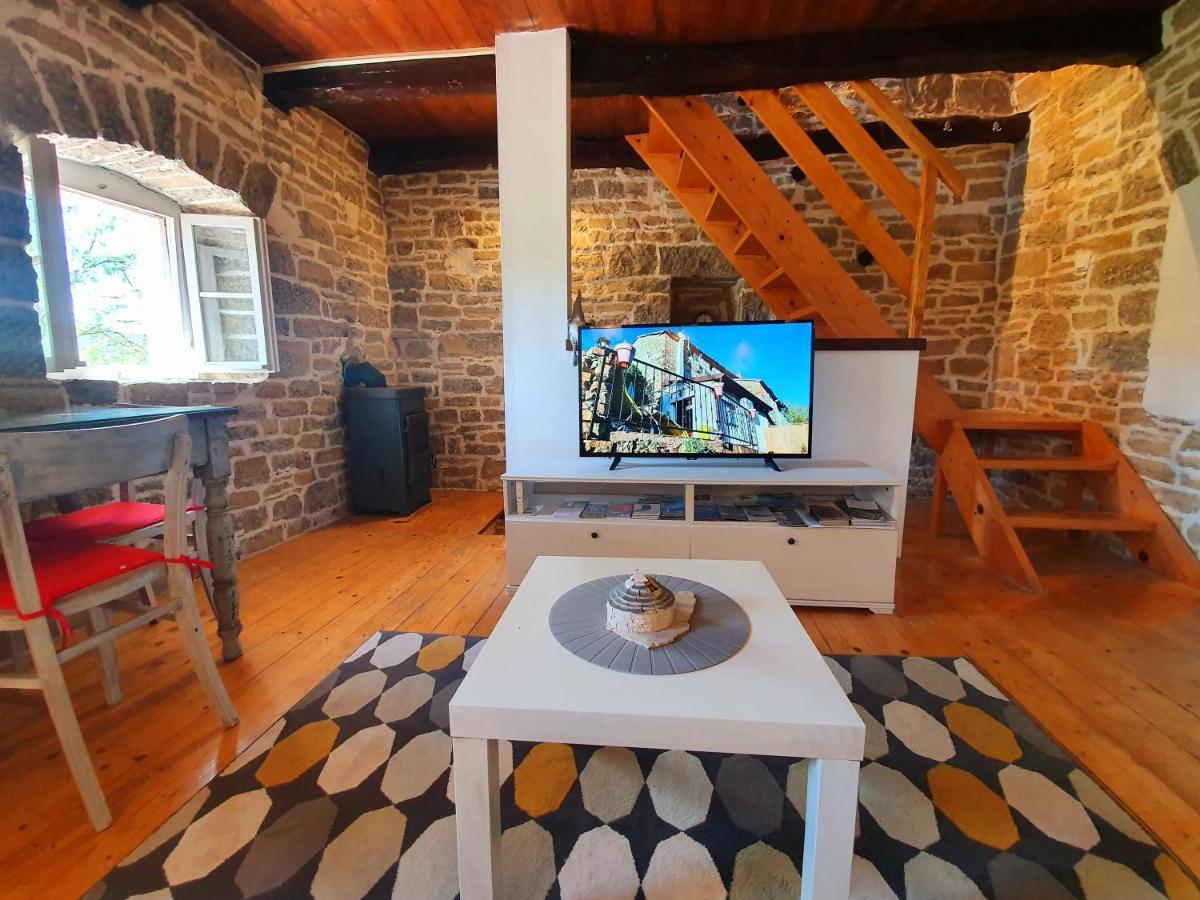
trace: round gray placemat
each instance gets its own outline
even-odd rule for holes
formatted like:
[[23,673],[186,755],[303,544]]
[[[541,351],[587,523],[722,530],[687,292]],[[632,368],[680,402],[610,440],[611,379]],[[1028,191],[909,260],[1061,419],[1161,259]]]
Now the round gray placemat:
[[636,674],[661,675],[686,673],[711,667],[731,657],[741,649],[749,637],[750,623],[746,612],[727,595],[705,584],[674,576],[651,575],[673,592],[690,591],[696,595],[696,605],[686,634],[666,646],[650,649],[620,637],[606,628],[606,600],[611,590],[625,581],[628,574],[597,579],[571,588],[555,602],[549,613],[549,629],[563,647],[581,659],[611,670]]

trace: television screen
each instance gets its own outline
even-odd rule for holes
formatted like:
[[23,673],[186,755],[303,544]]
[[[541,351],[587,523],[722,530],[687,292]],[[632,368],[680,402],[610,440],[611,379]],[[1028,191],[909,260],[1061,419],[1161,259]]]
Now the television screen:
[[586,327],[581,330],[581,362],[579,374],[581,456],[752,456],[809,457],[811,448],[813,329],[812,322],[755,322],[749,323],[656,326]]

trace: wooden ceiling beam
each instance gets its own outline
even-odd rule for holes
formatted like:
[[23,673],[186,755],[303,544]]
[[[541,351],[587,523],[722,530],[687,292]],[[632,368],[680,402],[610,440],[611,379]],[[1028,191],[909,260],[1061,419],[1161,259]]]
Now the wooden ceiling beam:
[[284,110],[300,106],[324,108],[345,107],[366,102],[418,100],[449,95],[489,95],[495,92],[495,54],[488,48],[467,51],[402,54],[389,58],[329,61],[314,64],[281,66],[264,70],[263,91],[269,101]]
[[1161,50],[1161,15],[1151,10],[1058,19],[945,26],[890,31],[859,31],[804,35],[740,44],[695,45],[639,43],[576,31],[572,37],[572,95],[594,97],[633,94],[652,96],[683,96],[753,89],[771,89],[812,82],[861,80],[884,77],[901,78],[988,71],[1023,72],[1047,70],[1078,63],[1121,65],[1144,61]]
[[[394,142],[375,142],[370,149],[370,169],[380,175],[463,168],[479,168],[497,163],[495,136],[441,138]],[[912,123],[933,146],[942,148],[975,144],[1018,143],[1029,133],[1029,116],[1023,113],[997,119],[970,117],[916,120]],[[572,145],[572,163],[575,168],[603,168],[620,166],[645,169],[645,164],[623,137],[610,140],[573,140]],[[772,136],[765,134],[739,139],[758,162],[784,158],[788,155]],[[901,149],[907,145],[883,122],[862,123],[867,132],[885,149]],[[822,153],[831,154],[846,152],[827,130],[807,132]]]
[[[987,71],[1027,72],[1079,63],[1120,65],[1143,61],[1161,50],[1161,21],[1157,12],[1143,11],[1051,20],[944,26],[896,31],[862,31],[814,34],[735,44],[701,45],[643,43],[578,31],[572,33],[572,94],[577,97],[603,97],[629,95],[680,96],[774,88],[803,83]],[[399,101],[457,94],[494,94],[494,57],[474,51],[458,56],[452,51],[433,55],[412,54],[385,61],[338,60],[265,71],[264,92],[271,101],[285,109],[303,105],[330,108],[364,102]]]

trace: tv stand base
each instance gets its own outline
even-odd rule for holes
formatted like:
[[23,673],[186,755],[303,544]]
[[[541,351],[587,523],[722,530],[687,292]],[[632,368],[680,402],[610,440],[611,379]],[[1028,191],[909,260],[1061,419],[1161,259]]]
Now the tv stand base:
[[781,471],[776,461],[771,456],[762,457],[765,466],[777,472],[781,472]]
[[612,460],[609,467],[609,471],[615,470],[619,465],[622,459],[622,455],[618,454],[613,456]]

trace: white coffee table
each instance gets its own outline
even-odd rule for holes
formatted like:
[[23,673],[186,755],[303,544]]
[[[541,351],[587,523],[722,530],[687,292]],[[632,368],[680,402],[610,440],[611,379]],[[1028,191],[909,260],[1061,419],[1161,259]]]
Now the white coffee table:
[[[498,740],[541,742],[769,755],[809,759],[802,897],[828,900],[848,895],[854,834],[859,766],[864,751],[865,727],[761,562],[660,559],[541,557],[537,559],[450,703],[458,841],[459,880],[462,900],[497,897],[500,891]],[[559,644],[549,630],[546,617],[554,601],[572,585],[634,570],[691,578],[721,590],[741,604],[751,619],[751,634],[745,647],[730,660],[705,670],[681,675],[645,676],[610,671],[577,658]]]

